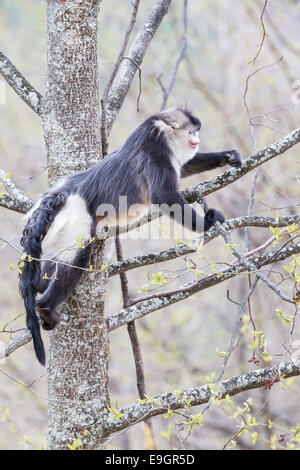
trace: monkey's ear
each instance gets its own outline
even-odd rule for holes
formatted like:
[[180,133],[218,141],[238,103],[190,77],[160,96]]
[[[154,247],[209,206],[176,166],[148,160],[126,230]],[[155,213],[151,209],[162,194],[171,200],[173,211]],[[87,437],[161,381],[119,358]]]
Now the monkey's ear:
[[160,119],[156,121],[156,126],[162,131],[170,131],[170,128],[175,129],[177,129],[181,126],[176,121],[169,119],[163,118],[165,119]]
[[174,121],[170,123],[171,127],[174,129],[178,129],[180,127],[178,123],[175,121]]

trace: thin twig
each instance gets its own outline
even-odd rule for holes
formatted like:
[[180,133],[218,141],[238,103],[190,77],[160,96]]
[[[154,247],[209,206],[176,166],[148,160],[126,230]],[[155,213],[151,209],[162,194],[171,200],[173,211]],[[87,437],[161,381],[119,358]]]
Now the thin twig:
[[[216,385],[218,385],[225,372],[226,367],[232,353],[235,348],[235,343],[238,332],[245,308],[258,282],[258,277],[255,277],[255,279],[251,286],[246,295],[243,299],[240,305],[236,321],[234,327],[229,347],[224,358],[221,370],[216,380]],[[204,409],[202,410],[202,414],[209,408],[212,402],[213,394]]]
[[[169,410],[177,410],[186,406],[198,406],[207,403],[211,395],[211,388],[207,385],[186,389],[179,392],[178,390],[161,395],[155,396],[151,400],[129,406],[119,410],[122,415],[121,419],[108,421],[104,418],[100,418],[98,423],[106,428],[105,435],[110,435],[114,432],[117,432],[136,424],[150,417],[162,414]],[[216,393],[220,400],[224,399],[226,395],[233,396],[247,390],[250,390],[265,386],[266,382],[278,382],[282,376],[287,378],[298,375],[300,375],[300,362],[282,362],[271,367],[257,370],[225,380],[220,382]]]
[[[140,344],[137,333],[135,322],[131,320],[127,325],[129,335],[132,347],[136,371],[137,387],[140,399],[144,400],[147,394],[146,393],[145,379],[143,362]],[[150,450],[156,449],[152,424],[151,420],[145,420],[144,425],[144,445],[145,449]],[[124,272],[120,274],[121,287],[123,300],[123,308],[127,308],[130,304],[130,298],[129,294],[127,273]],[[121,243],[119,236],[117,235],[115,239],[117,262],[124,262]]]
[[[111,264],[106,270],[108,277],[111,277],[118,274],[123,271],[127,271],[133,269],[167,261],[193,253],[197,252],[199,244],[203,242],[204,245],[216,238],[219,234],[216,228],[211,228],[209,231],[192,242],[185,243],[169,249],[142,255],[127,259],[122,263]],[[250,217],[240,217],[226,221],[223,226],[226,230],[230,230],[247,226],[263,227],[267,228],[271,227],[285,227],[294,224],[298,224],[300,221],[300,215],[294,215],[296,216],[280,217],[258,217],[254,216]],[[269,239],[262,245],[244,254],[244,256],[249,256],[265,248],[275,239],[273,237]]]
[[178,56],[171,73],[171,77],[168,86],[166,87],[162,84],[161,75],[157,79],[162,89],[163,93],[163,98],[160,110],[164,110],[166,106],[167,101],[174,86],[177,74],[180,64],[184,57],[187,45],[187,16],[188,0],[184,0],[183,11],[183,17],[182,21],[183,25],[183,30],[180,47],[179,49]]
[[[257,150],[257,141],[254,128],[253,117],[250,116],[249,108],[247,102],[247,96],[250,78],[264,68],[274,65],[273,64],[266,66],[259,69],[254,72],[247,77],[243,99],[244,104],[247,114],[247,121],[250,128],[251,134],[253,141],[253,149],[255,153]],[[259,168],[257,168],[254,173],[250,193],[250,199],[248,205],[247,212],[247,216],[250,217],[254,206],[255,200],[255,194],[257,181],[259,174]],[[258,51],[252,62],[253,66],[262,49],[266,34],[265,29],[263,18],[268,1],[269,0],[265,0],[264,6],[260,17],[263,31],[263,35],[261,43]],[[250,239],[250,234],[249,227],[245,227],[245,242],[247,251],[249,252],[251,248]],[[251,302],[251,296],[249,296],[247,302],[248,300],[248,309],[251,323],[254,330],[255,330],[255,323],[252,315]],[[248,279],[249,289],[251,289],[251,275],[249,272]],[[259,278],[256,274],[254,283],[258,281]]]
[[[202,277],[198,280],[185,285],[178,289],[171,290],[154,295],[150,295],[144,298],[139,298],[138,301],[133,305],[114,314],[107,318],[107,326],[109,331],[112,331],[131,321],[142,317],[160,309],[184,300],[192,295],[211,287],[219,284],[248,270],[244,263],[240,262],[218,272]],[[271,263],[284,260],[292,255],[300,253],[300,243],[290,244],[283,249],[273,251],[259,257],[255,255],[246,260],[251,263],[251,271],[253,271],[253,263],[258,263],[255,273],[262,267]],[[291,302],[287,297],[286,299]]]
[[250,115],[247,104],[246,104],[245,100],[248,90],[249,80],[255,75],[259,72],[263,70],[271,67],[279,63],[283,60],[283,56],[282,56],[274,62],[270,64],[265,65],[259,68],[250,74],[248,76],[246,79],[246,85],[243,97],[244,101],[244,104],[248,112],[248,115]]
[[48,401],[48,398],[45,397],[41,395],[36,391],[32,388],[32,386],[40,377],[29,384],[27,384],[23,382],[16,379],[10,375],[1,368],[0,367],[0,372],[7,377],[16,383],[23,386],[28,389],[34,394],[38,397],[44,400]]
[[171,0],[157,0],[154,5],[150,13],[144,21],[135,38],[127,54],[134,62],[128,61],[122,61],[120,68],[111,88],[107,101],[106,112],[107,110],[107,131],[109,132],[122,106],[137,69],[136,64],[140,67],[152,39],[164,17],[167,13],[171,2]]
[[263,18],[267,6],[268,0],[265,0],[265,1],[262,12],[261,13],[260,18],[262,29],[262,40],[261,40],[257,54],[255,56],[249,63],[255,64],[255,62],[261,51],[266,37],[267,36]]
[[268,287],[272,290],[283,300],[289,303],[295,304],[294,300],[288,297],[279,290],[266,276],[257,270],[258,269],[256,265],[249,261],[235,249],[232,243],[229,235],[219,222],[216,222],[216,224],[220,233],[225,240],[226,244],[230,244],[232,252],[239,261],[242,264],[251,271],[255,272],[257,277],[266,283]]
[[140,109],[139,107],[139,103],[142,92],[142,71],[141,67],[137,64],[137,62],[130,57],[124,56],[123,59],[126,59],[130,61],[135,65],[138,70],[139,76],[139,91],[136,104],[136,109],[138,113]]
[[[155,311],[172,304],[179,302],[196,293],[225,281],[247,270],[241,263],[239,263],[230,267],[202,278],[198,281],[184,286],[180,289],[161,293],[158,295],[139,299],[139,304],[122,310],[117,313],[112,315],[106,319],[106,323],[108,331],[112,331],[131,321],[135,320]],[[282,261],[290,257],[291,255],[300,253],[300,243],[289,245],[267,254],[260,257],[258,269],[268,264],[275,262]],[[0,359],[8,356],[22,346],[30,342],[32,338],[29,330],[25,329],[21,333],[3,345],[0,351]],[[250,261],[254,262],[257,257],[251,257]],[[155,302],[150,302],[153,297]]]
[[128,44],[129,38],[135,24],[140,0],[135,0],[132,14],[130,23],[125,35],[121,49],[117,59],[114,65],[112,72],[101,99],[101,107],[102,111],[101,118],[101,124],[102,146],[102,151],[103,157],[107,154],[108,148],[108,142],[107,119],[107,112],[106,108],[108,95],[110,91],[118,71]]

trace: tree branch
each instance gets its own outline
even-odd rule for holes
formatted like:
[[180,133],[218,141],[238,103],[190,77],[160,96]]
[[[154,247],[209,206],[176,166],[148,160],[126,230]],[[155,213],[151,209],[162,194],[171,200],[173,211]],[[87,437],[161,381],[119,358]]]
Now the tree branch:
[[[284,153],[284,152],[300,142],[300,128],[297,128],[278,141],[257,152],[243,160],[241,168],[232,168],[215,177],[205,181],[195,186],[183,190],[182,193],[189,204],[201,200],[203,197],[229,185],[254,169],[267,162],[273,158]],[[102,239],[112,236],[116,233],[122,234],[139,227],[159,217],[162,214],[156,209],[152,210],[140,219],[135,221],[127,226],[122,226],[106,230],[104,233],[100,231],[98,237]]]
[[[129,335],[131,342],[135,364],[137,381],[137,387],[140,399],[144,399],[146,391],[145,383],[144,368],[141,351],[140,343],[138,338],[136,328],[134,320],[133,322],[129,322],[127,326]],[[121,288],[123,300],[123,307],[126,308],[130,305],[131,302],[129,294],[128,281],[127,274],[124,272],[120,273]],[[123,254],[122,249],[121,242],[118,235],[115,240],[117,260],[123,262]]]
[[[197,251],[197,247],[202,241],[205,244],[219,236],[218,230],[214,227],[191,243],[185,243],[170,249],[138,256],[126,259],[122,262],[119,262],[109,265],[106,271],[108,276],[111,277],[117,274],[133,269],[166,261],[180,257]],[[223,224],[223,228],[227,231],[248,226],[263,227],[284,227],[294,224],[300,223],[300,215],[294,215],[296,216],[279,217],[272,217],[246,216],[228,220]]]
[[[134,425],[151,417],[163,414],[170,410],[176,410],[186,407],[198,406],[208,402],[211,396],[211,388],[207,385],[199,387],[189,388],[179,392],[175,391],[161,395],[155,396],[151,400],[144,403],[134,404],[125,408],[118,410],[122,417],[112,420],[104,418],[96,423],[104,428],[104,437],[116,432]],[[260,369],[230,378],[219,383],[216,394],[219,399],[224,399],[226,395],[233,396],[245,391],[263,387],[268,383],[274,383],[279,381],[282,377],[287,378],[300,375],[300,361],[294,362],[284,362],[269,368]]]
[[260,20],[262,29],[262,38],[259,47],[258,51],[255,56],[249,63],[255,64],[255,62],[261,51],[266,37],[267,36],[265,26],[263,17],[267,6],[268,0],[265,0],[265,2],[260,16]]
[[168,86],[166,87],[162,84],[160,76],[158,80],[162,88],[163,93],[163,97],[162,104],[160,109],[161,111],[165,109],[167,101],[175,83],[176,77],[179,67],[179,66],[185,55],[187,44],[187,16],[188,0],[184,0],[183,11],[183,20],[182,18],[183,29],[180,46],[177,59],[172,70],[170,80]]
[[124,56],[124,54],[128,44],[129,38],[136,21],[136,18],[140,0],[135,0],[135,2],[130,23],[125,35],[123,43],[119,54],[117,60],[114,65],[111,75],[107,84],[104,91],[101,101],[101,121],[102,153],[102,157],[106,156],[108,149],[107,121],[106,107],[107,103],[107,98],[112,85],[114,81],[119,68]]
[[[144,299],[132,306],[122,310],[106,319],[106,323],[108,331],[112,331],[134,320],[167,306],[185,299],[190,296],[205,289],[218,284],[243,272],[247,269],[243,264],[239,263],[225,269],[220,273],[218,272],[203,278],[193,283],[187,285],[175,291],[171,291],[160,294],[155,294]],[[273,263],[284,260],[294,254],[300,253],[300,243],[292,244],[292,243],[281,249],[273,250],[267,254],[263,255],[258,258],[257,255],[253,255],[248,258],[251,262],[259,262],[257,265],[258,268]],[[7,342],[0,350],[0,359],[8,356],[20,347],[31,341],[31,335],[28,329],[24,329],[21,333]]]
[[256,277],[265,282],[268,287],[272,290],[283,300],[289,303],[294,304],[294,300],[282,293],[273,282],[271,282],[269,278],[262,273],[257,271],[257,266],[251,262],[247,259],[234,248],[230,237],[219,222],[216,222],[216,225],[220,233],[224,239],[226,243],[231,245],[231,250],[234,255],[240,262],[242,264],[251,272],[256,273]]
[[259,166],[269,161],[273,158],[283,153],[295,145],[300,142],[300,128],[297,128],[276,142],[266,147],[245,159],[244,159],[240,168],[232,168],[219,175],[196,186],[187,189],[183,191],[183,195],[189,203],[195,202],[200,198],[212,193],[232,183]]
[[[146,395],[146,390],[144,370],[141,348],[137,333],[135,322],[133,321],[127,324],[127,327],[131,343],[135,365],[138,392],[140,399],[144,399]],[[150,420],[145,420],[144,425],[144,450],[152,450],[156,448],[152,424]],[[130,298],[128,284],[127,274],[124,272],[120,274],[121,287],[123,300],[123,307],[126,308],[130,305]],[[123,253],[120,238],[117,236],[115,240],[116,249],[116,253],[118,261],[123,261]]]
[[17,187],[13,181],[7,176],[7,172],[0,168],[0,190],[2,183],[9,195],[0,195],[0,206],[13,210],[20,213],[27,213],[33,205],[33,201],[21,190]]
[[[193,202],[198,200],[202,197],[228,185],[235,181],[250,171],[289,149],[300,141],[300,128],[297,128],[283,138],[258,152],[244,160],[241,168],[227,170],[221,175],[206,181],[199,185],[188,189],[183,192],[188,202]],[[179,301],[199,291],[232,277],[246,269],[243,265],[240,264],[224,271],[223,275],[216,279],[216,275],[209,276],[207,279],[201,280],[192,286],[188,287],[174,295],[170,295],[170,299],[166,297],[156,297],[152,300],[141,302],[130,308],[111,316],[107,321],[108,325],[111,330],[116,328],[126,323],[172,303]],[[159,253],[153,253],[112,265],[107,269],[108,277],[137,267],[144,266],[158,262],[173,259],[179,256],[193,252],[195,248],[188,247],[187,245],[182,245],[174,249],[166,250]],[[252,217],[247,218],[243,217],[224,223],[224,227],[227,231],[231,228],[241,227],[252,224],[256,226],[283,226],[298,222],[298,216],[291,216],[291,218],[274,218]],[[299,253],[300,249],[299,243],[294,245],[290,245],[270,259],[270,254],[261,258],[260,261],[265,260],[263,264],[267,264],[273,261],[279,261],[293,254]],[[217,230],[214,229],[205,234],[205,242],[217,236]],[[10,342],[8,342],[1,353],[0,358],[10,354]],[[151,220],[151,214],[148,214],[145,219]],[[170,1],[168,2],[166,8],[168,8]],[[23,209],[19,212],[27,212]],[[0,205],[6,206],[2,204],[0,198]],[[158,4],[165,3],[159,1]]]
[[40,116],[40,106],[42,97],[17,69],[5,55],[0,51],[0,72],[3,77],[23,101],[34,111]]
[[[204,277],[195,282],[190,283],[178,289],[158,294],[158,293],[140,299],[136,299],[135,304],[114,314],[107,318],[107,325],[109,332],[131,321],[135,320],[155,311],[183,300],[196,293],[218,284],[248,270],[243,263],[237,263],[223,270]],[[247,258],[248,262],[255,264],[258,269],[268,264],[284,260],[293,254],[300,253],[300,243],[288,244],[284,248],[275,250],[261,256],[253,255]]]
[[4,344],[2,342],[0,345],[0,359],[2,359],[9,356],[10,355],[18,349],[28,343],[32,340],[32,337],[30,332],[26,327],[24,330]]
[[114,121],[122,106],[132,81],[137,70],[135,63],[140,66],[151,41],[163,18],[167,13],[171,0],[157,0],[157,1],[146,21],[138,33],[129,51],[128,56],[130,60],[123,61],[120,68],[107,99],[107,131],[109,133]]

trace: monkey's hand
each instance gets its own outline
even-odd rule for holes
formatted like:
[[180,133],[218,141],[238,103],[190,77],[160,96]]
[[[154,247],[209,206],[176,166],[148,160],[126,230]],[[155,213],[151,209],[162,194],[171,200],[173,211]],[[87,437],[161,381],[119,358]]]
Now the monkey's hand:
[[210,229],[215,222],[218,221],[223,224],[225,222],[225,218],[221,212],[214,209],[208,209],[206,213],[205,212],[204,225],[204,230],[205,232]]
[[242,163],[240,155],[236,150],[231,150],[227,151],[224,151],[224,158],[223,165],[228,164],[236,168],[241,167]]

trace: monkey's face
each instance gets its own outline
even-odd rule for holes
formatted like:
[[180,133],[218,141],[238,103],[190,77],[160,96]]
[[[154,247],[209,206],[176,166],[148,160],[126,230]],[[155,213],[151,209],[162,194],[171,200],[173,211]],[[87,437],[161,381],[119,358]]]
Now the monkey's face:
[[199,132],[201,127],[201,123],[199,119],[186,110],[178,108],[172,108],[162,112],[159,116],[161,118],[157,122],[158,127],[163,131],[169,145],[172,150],[177,161],[182,165],[192,158],[197,153],[199,145]]
[[199,134],[199,130],[195,130],[197,131],[189,131],[189,148],[196,151],[195,152],[195,154],[198,150],[200,139]]
[[171,146],[176,155],[176,157],[180,159],[181,164],[183,164],[190,159],[194,157],[197,152],[199,147],[200,137],[200,129],[199,125],[195,125],[189,122],[183,126],[178,128],[173,129],[173,135],[171,139]]
[[171,108],[164,111],[159,115],[160,119],[160,125],[159,126],[163,131],[172,150],[176,158],[182,165],[193,157],[197,153],[199,145],[199,133],[201,126],[200,120],[190,112],[185,109],[177,108]]
[[199,147],[200,137],[199,132],[200,134],[200,129],[195,129],[197,130],[189,130],[188,133],[187,139],[189,151],[193,152],[193,157],[197,152]]

